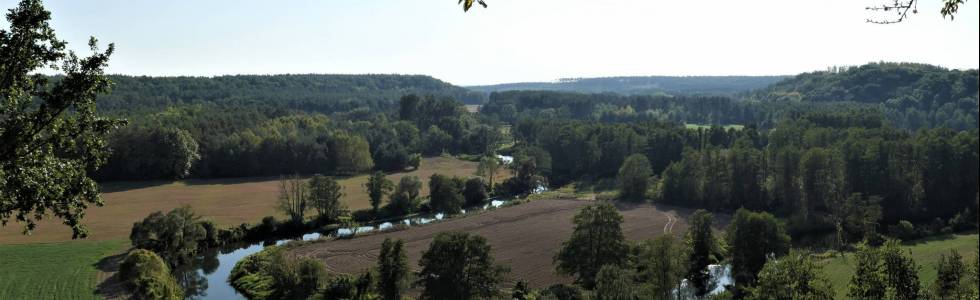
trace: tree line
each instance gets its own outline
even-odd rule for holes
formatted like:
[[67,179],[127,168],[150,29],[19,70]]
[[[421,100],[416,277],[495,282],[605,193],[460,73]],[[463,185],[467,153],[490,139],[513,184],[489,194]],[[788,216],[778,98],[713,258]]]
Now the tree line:
[[817,110],[831,111],[840,110],[867,109],[876,111],[893,127],[911,130],[926,128],[950,128],[956,130],[968,130],[978,127],[978,70],[952,70],[924,64],[889,63],[873,63],[849,68],[837,68],[824,72],[805,73],[779,81],[765,88],[727,96],[690,94],[680,95],[625,95],[614,93],[581,93],[557,91],[513,91],[493,92],[480,111],[491,119],[516,125],[523,118],[576,119],[609,122],[666,121],[683,124],[735,124],[752,125],[764,129],[774,127],[778,121],[796,114]]
[[921,225],[920,234],[938,233],[944,230],[964,230],[975,226],[977,207],[978,137],[977,130],[956,132],[948,129],[934,129],[909,132],[884,125],[878,114],[868,111],[817,112],[785,120],[771,130],[761,131],[751,126],[740,129],[718,127],[689,129],[656,122],[628,123],[601,123],[562,120],[524,120],[511,130],[518,142],[514,151],[518,166],[528,159],[535,162],[535,172],[553,186],[561,186],[571,182],[599,182],[617,176],[621,183],[620,196],[719,211],[732,211],[743,208],[770,212],[787,219],[793,234],[827,231],[841,231],[841,241],[858,241],[904,221]]
[[109,137],[110,154],[106,166],[92,174],[100,180],[128,180],[263,176],[290,174],[311,174],[352,175],[372,170],[397,171],[418,167],[422,155],[459,154],[483,154],[492,150],[503,138],[498,127],[485,124],[464,109],[459,101],[446,97],[408,95],[401,98],[397,105],[385,110],[357,112],[353,115],[338,113],[328,115],[255,106],[246,106],[230,109],[209,105],[177,106],[158,113],[131,118],[132,125],[113,132]]

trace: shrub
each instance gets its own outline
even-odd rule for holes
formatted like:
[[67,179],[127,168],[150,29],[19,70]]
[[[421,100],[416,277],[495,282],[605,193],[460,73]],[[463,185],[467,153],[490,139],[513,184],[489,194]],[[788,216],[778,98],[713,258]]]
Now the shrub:
[[131,232],[130,239],[134,247],[154,251],[172,267],[191,260],[198,250],[208,240],[208,233],[199,217],[187,205],[173,210],[165,214],[159,211],[152,213],[142,221],[134,223]]
[[155,253],[151,251],[142,249],[136,249],[129,253],[127,257],[120,266],[118,275],[123,282],[129,287],[137,299],[183,299],[183,293],[181,288],[171,274],[167,264]]
[[464,185],[463,194],[465,201],[466,205],[471,206],[481,205],[487,203],[488,197],[487,186],[481,178],[471,178],[466,181]]
[[559,284],[555,284],[542,291],[541,294],[542,298],[547,299],[570,300],[581,300],[586,299],[583,294],[582,289],[577,286],[571,285]]
[[902,240],[907,241],[912,240],[918,237],[918,233],[916,229],[912,223],[905,220],[901,220],[896,224],[889,227],[889,230],[893,236]]
[[964,231],[973,229],[976,227],[973,221],[969,216],[971,212],[968,211],[958,213],[948,221],[949,228],[950,226],[953,231]]
[[300,258],[296,259],[287,257],[282,249],[278,247],[269,247],[261,252],[248,256],[237,263],[229,276],[228,280],[235,289],[250,299],[256,300],[267,299],[304,299],[318,291],[325,281],[327,274],[325,268],[321,262],[308,258]]

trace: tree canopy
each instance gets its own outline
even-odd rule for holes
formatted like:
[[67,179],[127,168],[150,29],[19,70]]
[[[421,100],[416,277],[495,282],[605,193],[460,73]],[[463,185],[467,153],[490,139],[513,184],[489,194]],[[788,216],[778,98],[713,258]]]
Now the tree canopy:
[[600,203],[584,207],[573,217],[574,230],[570,238],[563,242],[559,251],[554,258],[559,273],[576,276],[576,282],[587,288],[592,288],[596,283],[596,277],[601,268],[606,265],[617,266],[625,266],[628,248],[620,226],[623,221],[622,217],[614,206],[609,203]]
[[[6,15],[10,28],[0,30],[0,222],[4,227],[12,220],[24,223],[24,234],[29,233],[36,228],[38,221],[49,215],[63,220],[64,224],[72,228],[73,238],[86,238],[88,231],[82,223],[86,207],[102,204],[98,187],[87,173],[106,163],[106,138],[110,131],[125,122],[99,116],[96,110],[96,97],[108,90],[111,80],[103,73],[115,46],[111,44],[101,52],[94,37],[89,40],[92,56],[82,57],[65,49],[66,42],[59,40],[49,25],[51,15],[38,0],[23,0]],[[51,68],[64,73],[56,79],[38,73],[45,68]]]

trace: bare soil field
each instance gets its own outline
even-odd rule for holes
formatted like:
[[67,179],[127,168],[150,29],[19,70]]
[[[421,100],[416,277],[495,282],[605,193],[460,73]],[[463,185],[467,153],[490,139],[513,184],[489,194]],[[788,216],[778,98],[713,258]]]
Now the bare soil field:
[[[295,247],[290,250],[292,255],[314,257],[325,262],[329,271],[341,273],[356,273],[375,266],[380,245],[386,237],[405,240],[409,262],[413,267],[436,234],[448,231],[462,231],[484,236],[492,246],[492,251],[496,262],[511,268],[504,286],[510,287],[517,279],[527,280],[531,286],[537,288],[560,282],[570,282],[571,278],[556,274],[552,259],[563,241],[569,237],[573,229],[572,219],[579,209],[594,202],[586,200],[539,200],[524,204],[501,208],[494,211],[388,233],[369,235],[348,240],[321,241]],[[681,235],[687,230],[686,218],[693,210],[660,205],[639,204],[635,205],[618,205],[619,209],[624,218],[623,230],[626,237],[631,240],[649,239],[666,233]]]
[[[278,176],[234,179],[195,179],[173,182],[165,181],[115,182],[102,185],[105,206],[88,208],[83,222],[91,231],[90,240],[127,239],[133,223],[143,219],[149,214],[156,211],[165,211],[188,204],[200,215],[215,221],[221,226],[230,226],[247,222],[254,223],[268,215],[282,215],[275,208],[279,190]],[[0,228],[0,244],[48,243],[71,240],[71,230],[55,219],[48,219],[41,222],[31,236],[22,235],[23,224],[12,222]],[[391,174],[387,177],[394,182],[405,176],[418,176],[423,182],[422,195],[428,195],[428,177],[435,173],[462,177],[473,176],[478,163],[447,157],[424,158],[419,169],[414,171]],[[343,200],[349,209],[356,210],[371,207],[363,185],[367,180],[367,175],[341,179],[344,195]],[[507,171],[501,171],[497,180],[511,176]]]

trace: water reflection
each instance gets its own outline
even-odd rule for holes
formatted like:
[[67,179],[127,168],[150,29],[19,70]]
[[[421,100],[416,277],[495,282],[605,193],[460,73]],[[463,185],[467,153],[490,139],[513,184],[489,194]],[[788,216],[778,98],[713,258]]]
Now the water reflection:
[[[411,226],[428,224],[435,221],[443,220],[446,216],[442,213],[432,213],[428,214],[424,214],[398,220],[390,221],[379,221],[378,223],[361,226],[354,228],[340,228],[331,233],[330,236],[341,237],[347,237],[354,235],[363,234],[373,232],[380,232],[393,229],[395,228],[394,223],[397,223],[403,226]],[[479,207],[471,208],[470,211],[478,211],[498,208],[510,202],[510,200],[496,199],[492,199],[489,203]],[[464,209],[460,211],[463,215],[468,211]],[[546,190],[543,186],[538,189]]]
[[[295,240],[316,240],[323,236],[319,233],[308,233],[297,237],[247,244],[243,243],[214,248],[206,249],[189,264],[175,268],[174,273],[180,283],[185,289],[185,298],[206,300],[217,299],[246,299],[226,281],[237,262],[247,256],[261,251],[265,247],[273,245],[280,245]],[[328,234],[338,237],[347,236],[352,233],[361,234],[377,231],[392,230],[397,226],[416,226],[442,220],[446,217],[443,213],[434,213],[415,216],[410,218],[389,220],[355,228],[342,228]],[[471,208],[469,210],[487,210],[497,208],[505,205],[511,201],[500,199],[491,199],[490,203],[481,207]]]
[[[716,295],[725,291],[725,286],[734,284],[731,272],[731,266],[727,264],[723,265],[713,264],[708,266],[708,270],[711,277],[708,284],[709,295]],[[682,280],[679,288],[674,290],[674,294],[679,298],[684,299],[695,299],[695,291],[694,287],[689,286],[688,281],[685,279]]]

